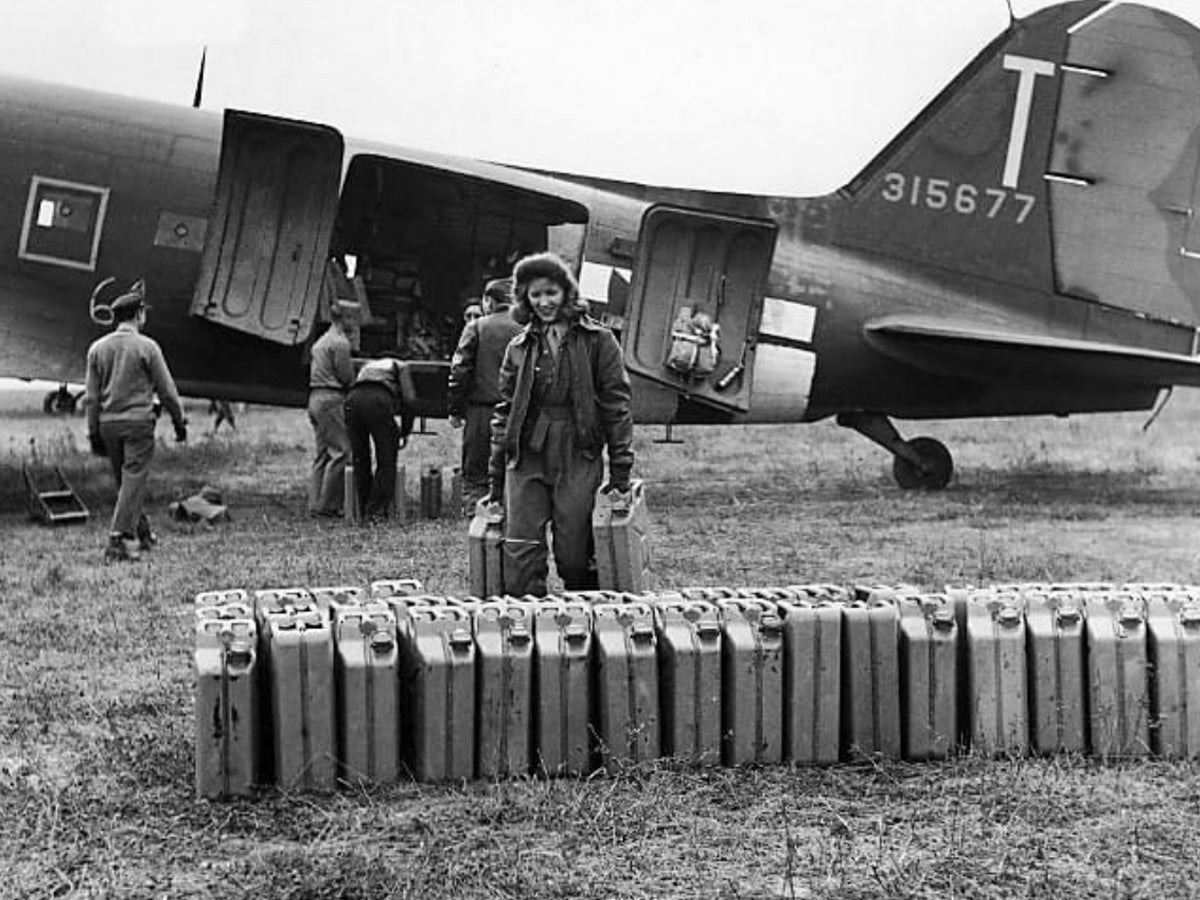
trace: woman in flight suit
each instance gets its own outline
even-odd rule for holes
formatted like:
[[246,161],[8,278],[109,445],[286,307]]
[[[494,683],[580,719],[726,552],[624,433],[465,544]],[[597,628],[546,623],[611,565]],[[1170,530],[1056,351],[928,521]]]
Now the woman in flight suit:
[[571,271],[557,255],[540,252],[522,259],[514,266],[514,318],[525,325],[506,349],[499,382],[501,398],[492,419],[492,450],[489,470],[492,501],[505,501],[504,583],[508,595],[545,595],[549,561],[544,528],[551,523],[556,569],[567,590],[585,590],[597,587],[591,520],[596,494],[604,474],[603,450],[608,449],[609,490],[628,491],[633,460],[629,380],[616,337],[605,327],[590,317]]

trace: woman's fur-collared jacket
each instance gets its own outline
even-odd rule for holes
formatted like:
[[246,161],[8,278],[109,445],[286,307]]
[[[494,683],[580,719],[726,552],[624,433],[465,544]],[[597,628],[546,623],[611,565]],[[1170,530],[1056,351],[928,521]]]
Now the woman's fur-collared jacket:
[[[607,447],[610,483],[628,485],[633,462],[632,441],[631,389],[618,342],[610,330],[590,317],[579,314],[572,316],[561,350],[570,369],[570,392],[577,449],[587,458],[595,458]],[[494,488],[503,485],[505,466],[515,466],[520,460],[520,439],[530,403],[537,349],[542,327],[537,321],[527,325],[508,345],[501,369],[499,383],[501,398],[493,415],[490,474]]]

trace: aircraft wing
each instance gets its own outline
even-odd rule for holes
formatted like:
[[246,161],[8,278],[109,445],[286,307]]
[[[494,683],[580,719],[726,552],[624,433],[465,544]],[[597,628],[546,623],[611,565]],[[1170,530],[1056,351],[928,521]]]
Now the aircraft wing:
[[1064,338],[969,321],[902,315],[884,317],[868,322],[863,329],[868,344],[885,355],[930,372],[984,382],[1020,380],[1075,381],[1161,386],[1174,385],[1200,386],[1200,357],[1152,350],[1105,342]]

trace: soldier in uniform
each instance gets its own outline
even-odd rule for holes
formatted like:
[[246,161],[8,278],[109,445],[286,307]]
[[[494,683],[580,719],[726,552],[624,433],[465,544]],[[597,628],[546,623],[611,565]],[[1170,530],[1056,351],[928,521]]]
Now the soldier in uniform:
[[450,426],[462,429],[461,469],[463,482],[464,515],[471,515],[477,501],[487,495],[489,488],[490,427],[493,410],[500,397],[498,382],[501,364],[508,344],[522,328],[509,313],[512,300],[512,279],[494,279],[485,286],[484,297],[490,313],[466,323],[451,361],[448,386]]
[[309,382],[308,417],[315,437],[315,451],[310,470],[309,513],[314,516],[339,517],[343,512],[344,490],[344,472],[349,451],[344,408],[347,393],[355,378],[351,354],[351,344],[345,329],[343,307],[335,301],[330,306],[330,328],[312,345]]
[[135,560],[157,542],[143,509],[147,482],[155,445],[155,394],[173,421],[176,441],[187,440],[186,421],[176,387],[158,343],[142,333],[147,317],[144,282],[139,280],[111,303],[114,331],[92,343],[87,352],[86,396],[87,400],[87,433],[92,452],[109,460],[118,488],[118,493],[104,557],[106,563]]
[[500,370],[500,399],[493,416],[490,467],[491,500],[505,500],[506,516],[504,571],[506,593],[545,595],[548,570],[546,524],[551,524],[556,569],[567,590],[589,590],[598,586],[590,519],[604,470],[603,452],[607,449],[610,490],[628,491],[633,463],[630,383],[617,339],[607,328],[588,316],[572,273],[557,255],[541,252],[521,259],[514,268],[515,318],[526,326],[509,344]]
[[[345,401],[345,417],[353,468],[354,484],[360,508],[366,521],[387,518],[394,502],[398,450],[406,446],[415,418],[404,406],[401,382],[401,363],[395,358],[370,359],[360,369]],[[375,466],[372,473],[372,445],[374,446]],[[396,416],[402,419],[398,426]]]

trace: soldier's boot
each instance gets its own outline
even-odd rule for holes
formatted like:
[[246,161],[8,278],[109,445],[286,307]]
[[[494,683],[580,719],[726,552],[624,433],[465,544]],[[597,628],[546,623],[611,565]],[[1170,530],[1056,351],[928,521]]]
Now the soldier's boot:
[[104,554],[104,560],[106,564],[117,562],[136,561],[140,558],[139,541],[132,535],[117,533],[112,533]]

